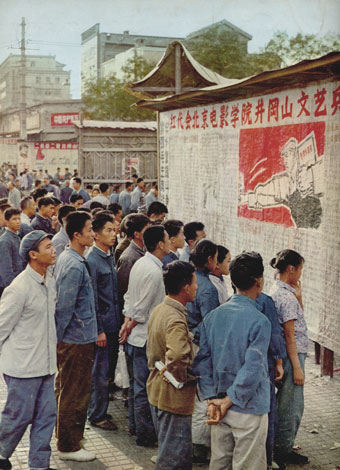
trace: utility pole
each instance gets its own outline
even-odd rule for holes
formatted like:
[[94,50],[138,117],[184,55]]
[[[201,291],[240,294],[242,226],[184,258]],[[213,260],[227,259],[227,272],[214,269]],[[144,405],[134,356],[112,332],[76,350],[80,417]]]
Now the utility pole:
[[21,24],[21,48],[20,79],[20,86],[21,90],[20,97],[21,97],[20,102],[20,139],[25,141],[27,137],[26,126],[26,66],[25,43],[25,19],[23,16]]

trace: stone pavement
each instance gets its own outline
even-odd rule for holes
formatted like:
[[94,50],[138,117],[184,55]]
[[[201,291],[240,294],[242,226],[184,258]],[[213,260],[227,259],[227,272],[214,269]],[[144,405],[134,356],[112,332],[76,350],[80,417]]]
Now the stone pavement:
[[[306,470],[331,470],[340,469],[340,373],[335,373],[334,379],[320,376],[320,366],[314,365],[314,353],[311,347],[306,366],[305,409],[303,420],[295,443],[301,447],[301,453],[309,456],[311,463],[303,468]],[[151,456],[156,454],[157,449],[147,449],[135,446],[135,438],[129,436],[127,432],[128,427],[127,412],[120,393],[117,393],[114,401],[110,402],[109,412],[114,415],[114,419],[120,429],[116,432],[103,431],[90,426],[86,426],[86,448],[96,453],[97,457],[96,461],[85,463],[67,462],[59,460],[54,438],[52,442],[52,451],[51,467],[60,470],[101,470],[105,469],[120,470],[154,470],[154,465],[150,460]],[[27,469],[28,445],[28,431],[25,435],[11,459],[14,470]],[[1,377],[0,382],[0,408],[3,408],[6,396],[6,387]],[[209,470],[207,465],[195,465],[194,470]],[[300,467],[290,466],[289,470],[295,470]],[[340,363],[337,359],[335,367],[340,367]]]

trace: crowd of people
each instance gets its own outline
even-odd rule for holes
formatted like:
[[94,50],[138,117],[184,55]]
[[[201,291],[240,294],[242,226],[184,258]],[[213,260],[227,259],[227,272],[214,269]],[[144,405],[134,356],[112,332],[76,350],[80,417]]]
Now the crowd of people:
[[232,258],[228,248],[207,239],[203,222],[167,219],[167,206],[158,201],[158,187],[154,182],[147,192],[145,181],[136,175],[122,186],[104,183],[84,188],[76,170],[73,175],[66,169],[61,177],[60,168],[52,179],[47,171],[34,174],[26,171],[17,178],[13,167],[2,165],[0,178],[0,368],[7,386],[7,398],[0,421],[0,469],[11,469],[10,457],[30,424],[29,468],[50,470],[51,440],[54,430],[60,460],[93,461],[96,455],[86,449],[85,423],[109,432],[118,428],[108,410],[119,354],[126,360],[129,377],[128,400],[129,434],[135,436],[137,446],[159,447],[154,461],[156,470],[190,470],[194,462],[210,462],[210,470],[262,470],[285,467],[289,463],[304,465],[309,459],[292,449],[303,411],[304,365],[308,343],[300,279],[305,259],[293,249],[283,249],[269,262],[273,268],[273,284],[268,294],[263,293],[263,259],[259,253],[245,251]]

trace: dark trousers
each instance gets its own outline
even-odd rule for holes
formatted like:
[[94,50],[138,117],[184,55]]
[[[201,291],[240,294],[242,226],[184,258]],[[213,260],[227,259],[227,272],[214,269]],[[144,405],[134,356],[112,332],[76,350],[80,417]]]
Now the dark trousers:
[[266,445],[267,465],[270,466],[272,465],[275,436],[277,424],[277,404],[275,390],[275,369],[269,369],[270,385],[270,410],[268,416],[268,432],[267,436]]
[[192,437],[191,433],[192,415],[180,415],[161,410],[150,404],[153,419],[158,438],[158,452],[156,466],[156,470],[192,470]]
[[[152,441],[156,440],[156,436],[147,395],[146,384],[149,374],[146,352],[146,345],[142,347],[133,346],[128,343],[126,349],[132,369],[133,386],[134,408],[134,415],[136,430],[136,441]],[[130,392],[129,394],[129,408],[130,406]]]
[[62,342],[58,344],[57,355],[58,374],[56,380],[56,395],[58,411],[56,430],[57,444],[58,450],[62,452],[75,452],[81,449],[80,441],[82,440],[86,421],[88,404],[90,399],[91,377],[94,353],[94,343],[81,345]]
[[54,374],[33,378],[15,378],[4,374],[4,378],[7,386],[7,398],[5,407],[2,413],[0,427],[0,453],[3,457],[10,458],[25,432],[28,426],[31,424],[30,436],[30,445],[28,462],[29,468],[49,468],[51,450],[50,443],[56,420],[56,406],[54,394]]
[[88,412],[88,417],[91,422],[98,422],[104,420],[109,404],[109,383],[111,378],[114,377],[118,356],[119,348],[119,332],[115,333],[106,333],[107,343],[105,347],[101,347],[95,346],[95,352],[91,383],[91,393],[90,404]]

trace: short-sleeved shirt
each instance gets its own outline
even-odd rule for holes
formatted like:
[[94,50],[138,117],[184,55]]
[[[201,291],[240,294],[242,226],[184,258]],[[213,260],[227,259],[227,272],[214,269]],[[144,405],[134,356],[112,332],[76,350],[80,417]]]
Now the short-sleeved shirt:
[[269,292],[274,301],[278,314],[280,325],[291,320],[295,320],[294,327],[294,332],[298,353],[306,353],[308,349],[308,338],[307,327],[303,311],[299,302],[294,294],[295,289],[289,285],[277,279]]

